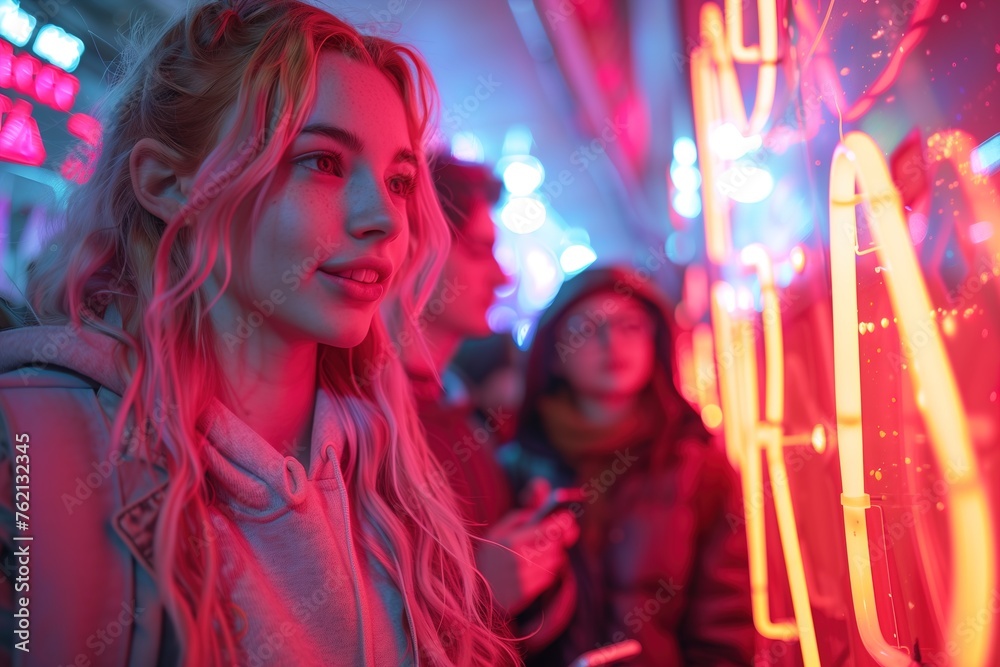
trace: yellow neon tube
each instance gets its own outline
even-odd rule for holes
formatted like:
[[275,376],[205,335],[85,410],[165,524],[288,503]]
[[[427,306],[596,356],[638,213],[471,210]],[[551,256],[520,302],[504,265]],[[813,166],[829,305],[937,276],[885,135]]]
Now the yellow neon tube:
[[[743,262],[756,268],[762,296],[765,369],[765,422],[758,425],[758,443],[765,447],[775,508],[803,659],[804,667],[819,667],[820,661],[808,591],[783,448],[784,372],[783,336],[780,303],[775,288],[771,261],[763,245],[754,244],[741,251]],[[755,451],[753,459],[760,455]]]
[[[738,353],[733,334],[734,327],[729,309],[734,300],[731,286],[723,282],[716,282],[711,289],[711,310],[715,339],[715,353],[720,402],[723,415],[723,434],[728,459],[735,469],[742,469],[744,442],[743,432],[749,422],[743,418],[742,403],[738,396],[738,381],[735,375],[738,363],[735,357]],[[733,355],[732,359],[727,361],[726,351]]]
[[[882,152],[869,136],[852,131],[835,152],[831,169],[830,196],[831,256],[838,435],[847,544],[853,600],[859,629],[865,647],[881,666],[913,666],[909,656],[887,643],[881,633],[874,597],[865,510],[871,503],[865,491],[861,411],[855,251],[857,234],[855,190],[859,190],[881,265],[886,265],[885,280],[903,341],[912,340],[912,335],[923,327],[930,342],[918,347],[902,345],[910,369],[921,369],[911,375],[938,463],[946,470],[951,491],[948,503],[953,559],[950,587],[953,596],[945,626],[945,638],[957,638],[962,624],[989,606],[995,582],[996,555],[994,531],[982,482],[976,467],[969,432],[954,376],[936,326],[920,327],[932,307],[913,249],[897,192],[892,183]],[[969,638],[951,664],[964,667],[984,667],[989,657],[992,638],[996,632],[996,619],[991,615],[986,628]]]
[[702,408],[717,401],[715,364],[711,328],[705,324],[698,324],[692,331],[692,354],[697,376],[700,381],[696,384],[698,407]]
[[[773,622],[771,618],[764,513],[764,492],[760,451],[754,442],[756,426],[758,422],[756,352],[752,327],[745,319],[739,318],[734,322],[731,313],[736,300],[731,285],[720,281],[712,285],[712,315],[714,328],[717,333],[717,354],[727,450],[731,460],[739,459],[744,502],[744,517],[747,529],[748,559],[751,581],[752,614],[757,631],[765,638],[792,642],[798,638],[798,629],[793,622]],[[724,354],[727,349],[732,350],[732,361],[728,363]]]
[[709,261],[717,265],[723,264],[728,258],[732,246],[728,204],[722,200],[715,186],[715,161],[712,156],[710,145],[710,131],[719,117],[717,87],[709,53],[704,47],[695,47],[691,57],[692,95],[695,123],[695,137],[703,182],[703,213],[706,238],[706,251]]
[[758,18],[759,46],[747,47],[744,42],[743,6],[744,0],[725,0],[725,17],[729,48],[732,60],[742,63],[759,65],[757,88],[753,111],[747,124],[746,133],[751,134],[760,132],[766,123],[772,109],[775,96],[777,77],[778,39],[778,28],[777,5],[775,0],[757,0]]

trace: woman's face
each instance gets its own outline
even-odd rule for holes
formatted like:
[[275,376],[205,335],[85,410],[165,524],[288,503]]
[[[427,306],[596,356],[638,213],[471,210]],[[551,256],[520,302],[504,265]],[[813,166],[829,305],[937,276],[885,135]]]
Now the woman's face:
[[576,394],[596,398],[626,397],[636,395],[648,385],[653,375],[655,359],[655,321],[641,300],[628,298],[611,291],[602,291],[582,299],[565,312],[557,325],[555,356],[556,372],[565,379]]
[[490,214],[490,204],[483,198],[474,201],[460,232],[456,235],[433,294],[423,312],[423,319],[429,324],[452,331],[463,337],[482,337],[491,333],[487,320],[487,313],[495,298],[495,289],[506,283],[507,279],[494,256],[495,226]]
[[[215,322],[224,343],[231,348],[260,329],[289,342],[315,341],[338,347],[354,347],[364,339],[395,274],[401,269],[409,241],[407,202],[413,191],[417,172],[401,96],[381,71],[328,51],[318,61],[316,101],[301,133],[294,139],[276,169],[275,178],[253,230],[248,256],[234,257],[232,277]],[[221,285],[223,266],[218,264],[212,274]]]

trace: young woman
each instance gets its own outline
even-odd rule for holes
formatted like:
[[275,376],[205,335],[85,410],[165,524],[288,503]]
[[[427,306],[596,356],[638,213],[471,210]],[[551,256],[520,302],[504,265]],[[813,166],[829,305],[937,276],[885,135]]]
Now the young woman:
[[[442,472],[422,439],[402,366],[390,358],[374,375],[361,373],[390,343],[378,310],[384,299],[409,333],[433,284],[449,239],[421,149],[435,97],[422,59],[408,48],[366,35],[319,9],[294,0],[229,0],[196,6],[130,59],[105,124],[103,152],[88,183],[70,200],[66,225],[32,273],[28,296],[41,323],[1,335],[0,380],[4,465],[1,543],[16,576],[24,537],[30,536],[30,592],[12,575],[0,590],[13,618],[31,617],[3,631],[7,651],[38,664],[330,665],[493,664],[514,660],[509,643],[495,634],[488,593],[474,567],[473,551],[450,493],[421,493]],[[10,504],[26,479],[30,456],[30,523],[22,521],[25,505]],[[20,647],[23,626],[33,643]]]
[[665,307],[650,286],[618,268],[587,271],[566,282],[539,322],[528,358],[526,384],[517,442],[499,451],[517,486],[536,475],[545,476],[556,487],[578,487],[581,500],[569,508],[579,521],[581,537],[571,556],[579,589],[576,613],[566,632],[537,660],[539,665],[560,664],[587,650],[628,639],[639,640],[643,653],[628,665],[751,665],[755,636],[751,614],[745,535],[741,529],[742,506],[735,472],[673,384],[672,345]]

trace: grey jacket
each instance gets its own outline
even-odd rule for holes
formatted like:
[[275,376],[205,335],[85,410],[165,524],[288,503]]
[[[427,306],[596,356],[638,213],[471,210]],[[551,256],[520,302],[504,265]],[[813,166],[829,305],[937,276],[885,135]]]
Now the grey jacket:
[[[11,340],[12,333],[4,333],[0,369],[18,368],[0,374],[0,534],[4,575],[0,587],[0,664],[37,665],[100,665],[143,666],[176,663],[176,649],[150,567],[152,548],[151,531],[166,478],[165,469],[154,464],[152,478],[142,460],[110,452],[109,418],[119,398],[107,385],[116,383],[106,356],[103,369],[76,363],[103,381],[99,384],[54,363],[74,364],[65,354],[70,348],[55,345],[62,337],[54,331],[52,345],[26,350],[29,340]],[[43,362],[37,351],[49,349],[50,367],[25,366],[21,364]],[[13,493],[22,486],[27,471],[27,496]],[[15,514],[27,497],[27,512]],[[88,447],[69,446],[86,442]]]
[[[0,333],[0,559],[4,575],[0,581],[0,665],[103,665],[144,667],[177,664],[179,651],[152,572],[153,536],[158,510],[167,481],[166,468],[142,457],[141,448],[111,451],[111,428],[125,385],[111,362],[115,341],[94,332],[63,327],[32,327]],[[356,561],[349,567],[333,567],[344,574],[336,589],[356,590],[361,608],[374,611],[371,605],[384,605],[397,626],[394,638],[380,634],[372,645],[373,620],[362,612],[353,613],[355,594],[338,595],[328,603],[333,606],[326,643],[343,647],[325,656],[324,664],[374,664],[389,644],[409,644],[408,661],[414,661],[417,644],[407,600],[395,594],[396,604],[389,604],[385,586],[359,574]],[[316,481],[323,489],[336,485],[340,470],[334,461],[332,478]],[[286,663],[289,656],[276,655],[261,664]],[[225,428],[249,427],[231,420]],[[382,633],[388,626],[375,624],[373,632]],[[362,650],[355,633],[367,638]],[[347,542],[353,542],[350,529],[345,527]],[[398,636],[409,625],[409,637]],[[304,563],[327,561],[305,558]]]

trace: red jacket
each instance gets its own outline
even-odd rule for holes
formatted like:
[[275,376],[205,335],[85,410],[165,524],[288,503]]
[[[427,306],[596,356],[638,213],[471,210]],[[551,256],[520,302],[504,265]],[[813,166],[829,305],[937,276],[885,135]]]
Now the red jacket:
[[[579,605],[569,628],[534,664],[566,664],[583,652],[628,638],[638,639],[644,651],[630,666],[727,666],[752,664],[756,634],[752,621],[749,574],[740,489],[737,475],[691,408],[674,388],[673,355],[669,309],[646,281],[638,280],[633,272],[614,268],[587,271],[566,282],[539,322],[528,358],[524,401],[520,412],[516,443],[499,450],[499,456],[518,492],[534,475],[547,478],[553,486],[581,488],[584,500],[569,507],[580,524],[581,538],[571,554],[579,587]],[[600,457],[594,456],[573,469],[549,439],[543,405],[568,387],[552,373],[557,324],[568,307],[597,292],[613,292],[627,299],[640,299],[656,318],[656,366],[651,384],[643,394],[644,406],[635,417],[647,435]]]
[[588,563],[599,562],[604,590],[589,590],[581,585],[579,608],[569,630],[533,664],[567,664],[576,656],[592,648],[628,638],[638,639],[644,650],[640,658],[629,665],[688,666],[752,665],[755,636],[750,607],[750,585],[738,479],[723,453],[711,445],[689,440],[679,444],[669,458],[655,463],[649,444],[617,452],[603,467],[616,475],[605,487],[599,475],[582,480],[558,457],[527,451],[519,444],[508,445],[499,454],[517,488],[523,487],[532,476],[542,476],[558,487],[581,486],[585,500],[570,508],[580,521],[582,538],[572,554],[578,582],[589,576]]

